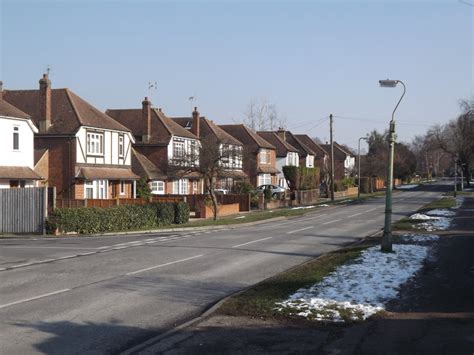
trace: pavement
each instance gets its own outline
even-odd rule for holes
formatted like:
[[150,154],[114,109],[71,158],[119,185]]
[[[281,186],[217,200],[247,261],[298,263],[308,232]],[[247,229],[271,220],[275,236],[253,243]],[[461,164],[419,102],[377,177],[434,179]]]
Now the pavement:
[[296,354],[474,354],[474,198],[465,198],[455,218],[450,231],[444,232],[433,254],[427,260],[421,272],[402,287],[397,299],[389,303],[386,314],[368,321],[349,325],[334,325],[291,320],[261,319],[227,316],[217,312],[209,314],[198,322],[163,336],[155,342],[151,341],[133,349],[127,353],[151,354]]
[[[0,317],[3,321],[0,336],[0,353],[95,354],[125,352],[162,337],[199,316],[225,297],[299,264],[380,231],[384,216],[384,198],[380,197],[345,206],[321,207],[299,217],[234,228],[114,236],[53,238],[0,239]],[[433,185],[394,194],[394,219],[398,219],[440,196],[447,186]]]

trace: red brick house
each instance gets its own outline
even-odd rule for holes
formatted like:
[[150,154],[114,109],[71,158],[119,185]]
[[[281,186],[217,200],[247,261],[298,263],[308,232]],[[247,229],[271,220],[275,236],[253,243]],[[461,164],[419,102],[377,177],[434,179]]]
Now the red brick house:
[[39,129],[34,138],[34,145],[37,155],[36,160],[43,165],[43,171],[47,174],[46,178],[49,186],[55,186],[58,198],[83,199],[133,197],[135,182],[138,178],[131,170],[131,145],[134,139],[128,129],[94,107],[67,88],[52,89],[48,75],[44,74],[40,81],[38,90],[5,90],[2,97],[8,102],[28,114]]
[[289,131],[285,131],[284,129],[280,128],[277,132],[280,137],[298,150],[299,157],[300,161],[299,165],[309,168],[313,168],[314,166],[316,154],[313,150],[300,140],[297,136],[293,134]]
[[199,140],[193,132],[184,128],[163,113],[160,109],[152,108],[152,104],[146,96],[140,109],[108,109],[106,113],[132,131],[135,138],[134,149],[137,153],[134,160],[136,172],[146,179],[150,186],[153,194],[201,194],[203,190],[199,174],[193,172],[180,174],[173,162],[179,163],[179,159],[197,151]]
[[321,178],[322,181],[326,181],[329,176],[328,174],[330,161],[330,156],[323,148],[320,144],[316,143],[312,138],[307,135],[303,134],[296,134],[295,137],[297,139],[310,149],[315,153],[314,162],[314,166],[320,168]]
[[[340,180],[344,178],[344,177],[348,177],[352,175],[355,167],[355,156],[340,145],[336,142],[334,142],[334,176],[335,180]],[[330,160],[331,148],[331,144],[325,144],[320,146],[328,153]]]
[[280,172],[276,167],[276,147],[267,141],[249,128],[242,124],[236,124],[234,125],[219,125],[219,127],[244,144],[243,163],[243,170],[249,177],[250,183],[256,186],[267,184],[273,184],[278,185],[278,175]]
[[[193,132],[199,138],[202,145],[210,143],[218,142],[220,151],[228,152],[229,156],[219,162],[223,165],[220,174],[217,178],[216,186],[219,188],[230,190],[234,187],[235,182],[248,179],[248,175],[243,170],[243,156],[242,152],[244,147],[242,143],[213,122],[200,114],[195,107],[191,117],[175,117],[172,119],[186,129]],[[234,152],[236,154],[230,154]]]

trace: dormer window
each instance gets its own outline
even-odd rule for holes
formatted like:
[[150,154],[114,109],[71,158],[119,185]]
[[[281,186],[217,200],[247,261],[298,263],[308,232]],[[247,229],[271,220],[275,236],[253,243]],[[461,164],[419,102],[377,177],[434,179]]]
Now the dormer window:
[[173,158],[180,158],[184,157],[185,153],[185,144],[183,139],[179,139],[175,138],[173,142]]
[[185,127],[186,129],[190,130],[192,127],[192,121],[187,121]]
[[102,133],[92,132],[88,132],[87,135],[87,154],[94,155],[103,155],[104,141],[104,136]]

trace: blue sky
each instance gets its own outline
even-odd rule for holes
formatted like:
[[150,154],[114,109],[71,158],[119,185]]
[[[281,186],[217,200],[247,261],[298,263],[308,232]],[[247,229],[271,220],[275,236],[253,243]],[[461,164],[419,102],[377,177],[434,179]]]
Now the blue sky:
[[[287,117],[287,127],[297,133],[307,133],[325,140],[329,138],[327,115],[335,114],[335,136],[337,141],[356,147],[357,139],[373,129],[383,130],[387,127],[391,112],[401,93],[401,88],[383,89],[378,86],[378,79],[391,78],[403,80],[407,86],[407,94],[396,115],[399,140],[409,141],[415,134],[423,134],[431,124],[446,122],[458,114],[458,100],[473,98],[473,7],[459,1],[260,1],[188,1],[44,1],[0,0],[1,21],[0,76],[6,89],[37,88],[40,76],[50,65],[53,87],[68,87],[100,109],[139,107],[144,96],[151,96],[153,104],[172,116],[189,115],[192,106],[187,97],[194,95],[201,114],[221,123],[240,122],[249,100],[262,97],[277,105],[278,112]],[[147,83],[156,81],[159,89],[149,91]]]

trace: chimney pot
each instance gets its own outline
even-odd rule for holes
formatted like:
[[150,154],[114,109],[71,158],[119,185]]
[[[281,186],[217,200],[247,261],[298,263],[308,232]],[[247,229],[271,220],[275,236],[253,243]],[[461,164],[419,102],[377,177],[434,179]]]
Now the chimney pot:
[[146,130],[145,134],[142,139],[142,141],[147,143],[150,141],[151,135],[151,103],[148,99],[148,97],[144,97],[146,98],[142,101],[142,120],[144,120],[146,124]]
[[279,127],[277,133],[280,138],[284,141],[286,141],[286,137],[285,130],[281,127]]
[[194,111],[192,113],[192,125],[191,132],[196,136],[199,138],[200,136],[200,115],[197,109],[197,107],[194,107]]
[[48,77],[48,74],[43,74],[43,77],[39,81],[39,105],[40,113],[39,128],[40,132],[46,132],[51,125],[51,82]]

